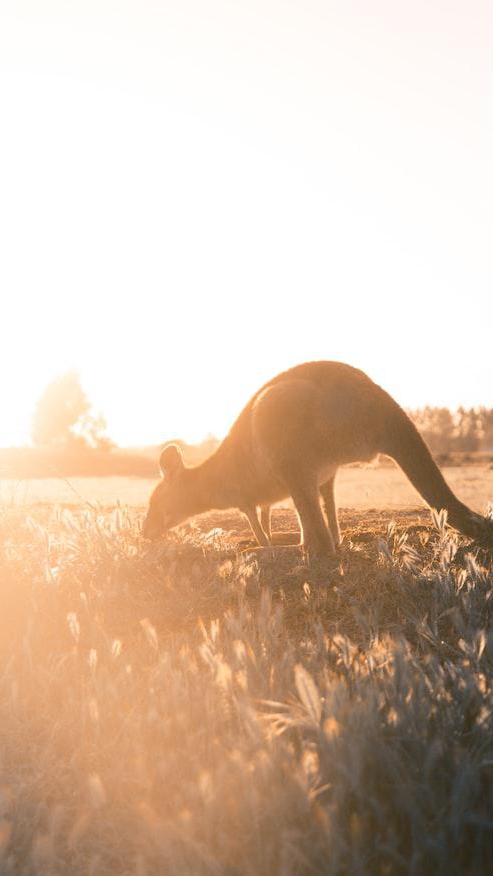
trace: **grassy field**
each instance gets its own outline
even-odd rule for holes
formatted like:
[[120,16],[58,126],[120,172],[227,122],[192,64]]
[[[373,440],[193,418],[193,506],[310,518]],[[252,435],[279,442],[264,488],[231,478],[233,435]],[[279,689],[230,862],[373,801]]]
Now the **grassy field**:
[[[340,496],[345,505],[356,490],[364,503],[364,478],[371,478],[370,510],[345,510],[340,517],[345,538],[339,556],[326,567],[308,570],[296,546],[255,551],[242,519],[235,513],[207,515],[153,547],[141,541],[139,508],[89,508],[71,494],[72,508],[33,504],[35,499],[66,501],[64,492],[31,494],[3,495],[0,517],[0,867],[1,876],[167,874],[174,876],[304,876],[310,874],[471,874],[493,873],[493,557],[444,527],[442,518],[422,510],[386,509],[373,480],[378,472],[352,470],[341,477]],[[133,494],[127,481],[117,485],[113,499],[144,505],[152,483],[136,482]],[[288,542],[296,522],[288,507],[274,512],[277,539]],[[82,498],[110,505],[110,496],[85,483],[75,485]],[[493,495],[490,472],[488,486],[470,502],[479,509]]]
[[[42,503],[57,503],[76,506],[84,501],[99,504],[104,507],[113,506],[118,502],[136,507],[144,507],[147,503],[151,492],[158,479],[131,477],[110,477],[57,478],[22,480],[0,479],[0,503],[20,505]],[[424,505],[422,501],[401,470],[393,466],[346,468],[340,469],[337,478],[337,494],[339,506],[349,508],[362,509],[366,508],[393,509]],[[443,469],[446,478],[459,497],[476,510],[484,512],[489,501],[493,501],[493,466],[488,465],[463,465]]]

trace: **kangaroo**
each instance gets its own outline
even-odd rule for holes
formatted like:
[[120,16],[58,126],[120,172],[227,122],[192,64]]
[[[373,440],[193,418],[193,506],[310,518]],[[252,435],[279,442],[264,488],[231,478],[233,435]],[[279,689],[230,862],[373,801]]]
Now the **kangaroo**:
[[493,546],[493,521],[476,514],[456,497],[445,481],[424,441],[408,416],[392,397],[360,370],[339,362],[320,361],[301,364],[276,376],[257,391],[240,414],[228,434],[211,457],[197,467],[185,468],[179,447],[173,444],[164,447],[160,457],[162,480],[152,494],[143,528],[143,536],[154,539],[189,518],[213,509],[237,508],[245,514],[260,546],[268,546],[271,540],[270,511],[273,504],[291,497],[299,517],[302,544],[309,556],[333,554],[341,540],[334,494],[335,477],[338,467],[349,463],[370,461],[381,453],[394,459],[429,506],[447,511],[449,524],[467,536],[480,539]]

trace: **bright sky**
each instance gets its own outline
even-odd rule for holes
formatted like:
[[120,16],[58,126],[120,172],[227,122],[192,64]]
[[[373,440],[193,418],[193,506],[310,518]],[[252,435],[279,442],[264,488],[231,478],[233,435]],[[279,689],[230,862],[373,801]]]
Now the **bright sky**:
[[359,0],[0,0],[0,276],[1,318],[0,445],[28,441],[35,401],[54,375],[76,368],[88,396],[107,418],[109,435],[125,445],[159,442],[175,435],[197,440],[208,432],[223,435],[247,399],[261,383],[285,367],[313,358],[339,359],[363,368],[402,404],[493,405],[492,354],[493,308],[493,6],[489,0]]

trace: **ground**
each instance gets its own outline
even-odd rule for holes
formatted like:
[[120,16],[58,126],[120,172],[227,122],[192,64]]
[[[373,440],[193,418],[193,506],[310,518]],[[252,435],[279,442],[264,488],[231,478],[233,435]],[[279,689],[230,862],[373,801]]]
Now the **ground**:
[[[0,530],[0,870],[3,876],[242,876],[340,876],[348,874],[486,874],[493,871],[493,553],[447,529],[444,518],[421,507],[403,507],[405,484],[393,491],[397,470],[345,470],[339,478],[343,540],[339,553],[327,563],[308,568],[298,547],[296,518],[290,506],[274,510],[275,547],[257,550],[244,518],[235,511],[203,515],[153,545],[141,539],[141,521],[151,481],[30,482],[26,486],[2,483]],[[460,496],[479,511],[493,495],[491,472],[445,472]]]

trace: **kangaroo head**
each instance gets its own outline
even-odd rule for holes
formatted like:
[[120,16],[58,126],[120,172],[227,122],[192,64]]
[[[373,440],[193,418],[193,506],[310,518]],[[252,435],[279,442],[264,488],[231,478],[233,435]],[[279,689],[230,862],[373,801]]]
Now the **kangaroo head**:
[[143,526],[143,536],[150,539],[156,539],[191,515],[188,508],[186,483],[187,479],[186,475],[187,471],[184,465],[180,448],[175,444],[170,444],[163,449],[160,456],[159,465],[162,475],[162,480],[154,490],[151,496],[147,513]]

